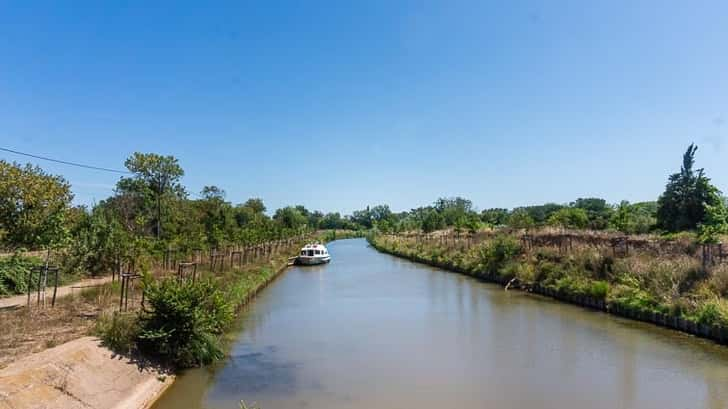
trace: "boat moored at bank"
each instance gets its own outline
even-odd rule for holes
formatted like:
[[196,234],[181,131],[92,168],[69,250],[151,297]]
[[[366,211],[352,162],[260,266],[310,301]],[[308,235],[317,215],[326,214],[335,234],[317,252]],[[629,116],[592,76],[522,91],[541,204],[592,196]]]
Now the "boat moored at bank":
[[315,265],[327,263],[331,260],[331,258],[326,247],[322,244],[318,243],[312,243],[304,245],[296,259],[296,264],[305,265]]

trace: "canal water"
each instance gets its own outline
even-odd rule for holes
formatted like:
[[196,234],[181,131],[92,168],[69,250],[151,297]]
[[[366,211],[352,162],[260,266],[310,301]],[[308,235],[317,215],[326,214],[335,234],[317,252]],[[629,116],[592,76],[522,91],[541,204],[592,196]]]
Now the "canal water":
[[728,408],[728,349],[691,336],[530,295],[481,282],[471,278],[378,253],[362,239],[331,242],[332,263],[324,266],[291,268],[263,291],[241,316],[230,349],[230,358],[217,366],[186,371],[156,404],[155,409],[183,408],[237,409],[240,399],[264,409],[341,409],[550,408],[559,409],[616,408],[665,409]]

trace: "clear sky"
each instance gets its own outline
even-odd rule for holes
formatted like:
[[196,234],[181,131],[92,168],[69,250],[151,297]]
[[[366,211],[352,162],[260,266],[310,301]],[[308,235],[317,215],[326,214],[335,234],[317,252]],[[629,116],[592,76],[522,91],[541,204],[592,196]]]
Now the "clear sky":
[[[662,191],[668,174],[678,169],[683,151],[691,141],[700,145],[696,161],[725,193],[728,189],[728,1],[520,1],[492,2],[367,0],[359,2],[204,2],[0,1],[0,146],[103,167],[123,168],[123,161],[133,150],[176,155],[186,172],[184,184],[194,192],[211,183],[226,189],[228,199],[238,203],[252,196],[262,197],[270,209],[294,203],[321,210],[349,212],[369,204],[388,203],[396,211],[427,204],[442,196],[461,195],[472,199],[478,208],[570,201],[581,196],[601,196],[612,202],[654,200]],[[38,162],[45,169],[65,175],[73,185],[77,203],[93,203],[111,194],[118,175]],[[0,159],[26,161],[22,157],[0,152]]]

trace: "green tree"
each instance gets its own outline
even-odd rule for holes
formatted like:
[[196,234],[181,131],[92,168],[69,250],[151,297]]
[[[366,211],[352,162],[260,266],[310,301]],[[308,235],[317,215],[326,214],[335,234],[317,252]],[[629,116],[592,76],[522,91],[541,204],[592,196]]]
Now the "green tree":
[[522,208],[516,208],[509,216],[507,225],[516,229],[525,229],[533,227],[535,225],[535,221],[526,209]]
[[521,207],[514,209],[514,213],[517,210],[522,210],[526,212],[535,224],[540,225],[546,223],[551,214],[565,207],[566,206],[554,203],[547,203],[542,205],[529,206]]
[[422,222],[422,230],[427,233],[438,230],[442,229],[446,227],[445,220],[441,213],[435,210],[431,210],[426,213]]
[[585,210],[588,217],[588,227],[592,229],[602,230],[607,228],[609,224],[609,221],[614,211],[613,207],[606,202],[606,200],[599,198],[580,198],[571,204],[571,206],[577,208]]
[[720,240],[720,235],[728,234],[728,208],[725,203],[726,201],[722,200],[720,204],[714,205],[706,205],[706,211],[705,220],[699,225],[699,236],[701,241],[705,243],[718,243]]
[[698,148],[692,143],[683,156],[683,161],[680,172],[670,175],[664,192],[658,200],[657,219],[658,227],[670,232],[695,229],[706,219],[706,209],[710,206],[723,206],[720,191],[710,183],[710,179],[705,176],[704,169],[693,169],[695,161],[695,154]]
[[498,226],[507,224],[509,214],[508,209],[500,208],[492,208],[481,211],[481,217],[482,221],[492,226]]
[[567,228],[583,229],[589,225],[589,218],[586,210],[580,208],[570,207],[566,207],[555,212],[549,217],[548,222],[549,225],[559,226]]
[[134,174],[133,178],[122,178],[117,185],[117,189],[121,191],[134,191],[151,196],[155,204],[155,213],[154,220],[156,237],[161,239],[162,229],[162,208],[164,198],[169,196],[178,197],[185,197],[185,191],[179,182],[184,173],[176,158],[172,156],[164,156],[153,153],[142,153],[136,152],[125,161],[125,166]]
[[73,197],[70,191],[70,186],[66,180],[59,176],[51,175],[39,168],[29,164],[25,166],[0,160],[0,242],[9,248],[26,247],[33,248],[49,246],[64,242],[68,234],[65,218],[70,208],[70,203]]
[[609,227],[630,234],[645,234],[652,230],[656,223],[656,218],[657,202],[643,202],[631,204],[626,201],[622,201],[611,216],[609,223]]
[[284,228],[291,229],[295,230],[307,225],[308,221],[306,216],[302,214],[300,210],[294,207],[289,206],[277,210],[274,215],[273,218],[278,224]]

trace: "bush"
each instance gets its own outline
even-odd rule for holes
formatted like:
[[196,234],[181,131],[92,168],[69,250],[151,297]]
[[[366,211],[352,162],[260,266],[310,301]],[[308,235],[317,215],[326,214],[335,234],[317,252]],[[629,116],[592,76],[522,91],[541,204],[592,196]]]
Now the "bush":
[[42,264],[41,260],[34,257],[25,257],[17,253],[10,257],[4,258],[0,258],[0,295],[8,295],[21,294],[27,292],[28,288],[27,277],[32,266]]
[[478,263],[480,268],[488,274],[497,274],[504,267],[506,263],[513,260],[520,254],[521,250],[520,244],[517,239],[511,236],[504,235],[500,235],[481,248],[478,257]]
[[223,357],[217,337],[233,319],[234,307],[210,279],[195,282],[183,281],[169,278],[158,281],[145,280],[144,287],[146,298],[151,309],[142,314],[138,339],[139,348],[144,352],[160,358],[178,367],[190,367],[206,364]]
[[123,313],[115,312],[111,314],[101,314],[95,324],[94,333],[101,338],[104,345],[113,351],[124,354],[130,353],[135,349],[137,338],[139,334],[139,328],[138,315],[131,313]]
[[608,283],[604,281],[593,281],[590,285],[588,292],[589,295],[594,298],[603,300],[606,299],[608,293],[609,287]]

